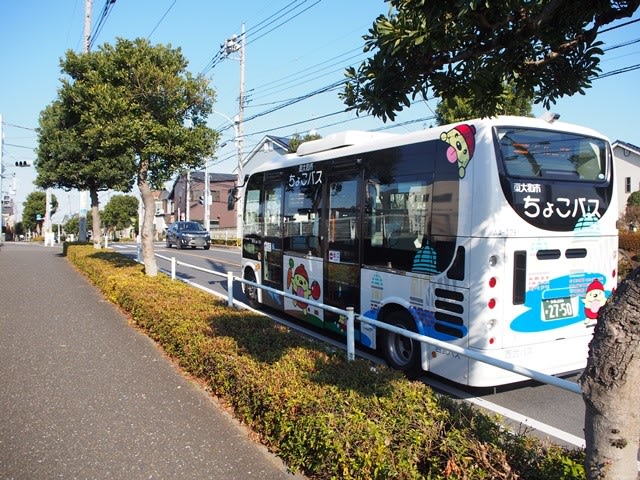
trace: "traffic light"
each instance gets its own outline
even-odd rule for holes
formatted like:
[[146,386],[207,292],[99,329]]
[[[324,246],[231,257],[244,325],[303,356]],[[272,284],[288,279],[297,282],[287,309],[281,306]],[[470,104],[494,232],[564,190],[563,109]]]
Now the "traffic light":
[[16,167],[28,167],[32,165],[26,161],[16,161],[15,164]]

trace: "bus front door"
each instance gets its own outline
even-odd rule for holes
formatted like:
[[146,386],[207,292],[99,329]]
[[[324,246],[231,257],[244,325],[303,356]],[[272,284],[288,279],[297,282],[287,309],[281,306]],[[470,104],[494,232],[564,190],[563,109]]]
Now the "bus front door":
[[[358,204],[360,179],[358,171],[341,171],[336,167],[329,176],[327,188],[327,204],[325,224],[327,237],[325,243],[324,303],[343,309],[352,307],[359,312],[360,268],[360,226],[360,213]],[[325,318],[325,327],[341,333],[346,332],[345,319],[326,311]]]

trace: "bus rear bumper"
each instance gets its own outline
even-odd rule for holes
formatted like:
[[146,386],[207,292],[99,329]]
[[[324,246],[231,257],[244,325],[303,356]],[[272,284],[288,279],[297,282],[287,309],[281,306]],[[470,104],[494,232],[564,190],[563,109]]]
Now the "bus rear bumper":
[[[574,373],[585,368],[588,355],[588,347],[592,334],[582,336],[560,339],[553,342],[520,346],[516,348],[493,350],[473,349],[473,351],[501,361],[537,372],[549,375],[561,375],[569,373]],[[485,387],[496,386],[526,381],[532,379],[518,373],[498,367],[432,346],[426,344],[423,348],[423,368],[460,384],[475,387]]]

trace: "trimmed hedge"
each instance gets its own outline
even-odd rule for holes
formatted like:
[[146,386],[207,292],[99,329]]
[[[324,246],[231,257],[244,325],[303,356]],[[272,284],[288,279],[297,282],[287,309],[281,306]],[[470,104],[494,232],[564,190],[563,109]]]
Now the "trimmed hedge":
[[640,253],[640,233],[628,232],[619,232],[619,248],[626,251],[632,253],[630,254],[636,255]]
[[396,371],[361,360],[347,363],[344,353],[295,333],[262,316],[229,308],[206,293],[163,275],[146,277],[142,266],[123,256],[109,251],[74,245],[64,247],[69,260],[101,289],[105,297],[123,309],[187,371],[205,381],[212,392],[233,408],[236,417],[251,427],[270,450],[280,456],[292,471],[301,471],[310,478],[317,479],[583,479],[584,452],[545,444],[531,436],[506,432],[497,421],[465,404],[437,394],[422,383],[408,380]]

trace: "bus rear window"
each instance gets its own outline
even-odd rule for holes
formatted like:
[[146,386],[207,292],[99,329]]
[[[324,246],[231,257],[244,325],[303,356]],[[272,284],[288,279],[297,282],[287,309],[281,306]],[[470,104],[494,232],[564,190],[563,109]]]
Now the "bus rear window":
[[572,133],[522,128],[498,127],[496,131],[500,153],[506,174],[511,177],[562,179],[579,181],[596,182],[601,182],[605,180],[607,170],[606,165],[607,157],[606,142],[600,139],[583,136]]

